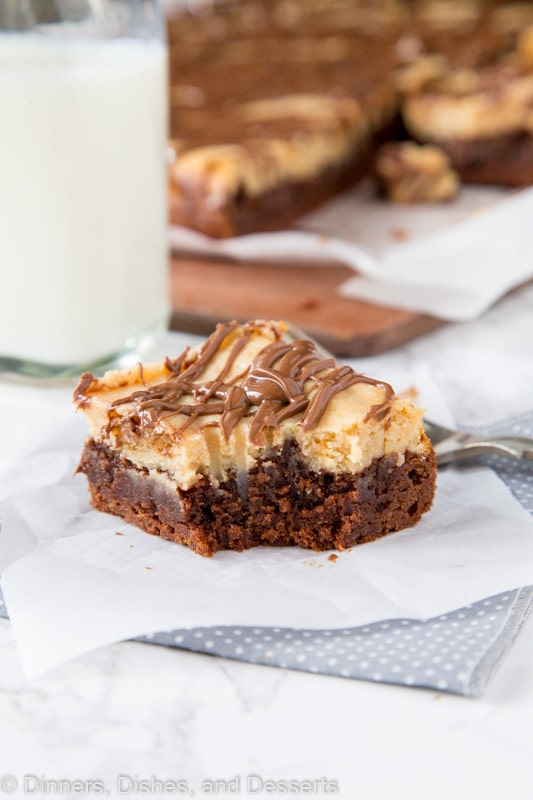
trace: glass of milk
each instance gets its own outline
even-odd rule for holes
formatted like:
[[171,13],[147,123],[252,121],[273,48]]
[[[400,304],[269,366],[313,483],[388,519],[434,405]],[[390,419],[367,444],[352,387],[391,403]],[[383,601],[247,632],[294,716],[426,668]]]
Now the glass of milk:
[[1,0],[0,5],[0,353],[0,374],[47,378],[74,376],[83,371],[136,362],[167,323],[169,310],[166,195],[167,71],[163,25],[156,0]]

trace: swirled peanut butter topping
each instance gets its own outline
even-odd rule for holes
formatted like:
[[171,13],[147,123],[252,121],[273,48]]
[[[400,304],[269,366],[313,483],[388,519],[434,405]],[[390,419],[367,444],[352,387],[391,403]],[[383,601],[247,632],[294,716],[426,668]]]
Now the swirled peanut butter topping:
[[421,424],[422,410],[415,407],[408,398],[394,395],[390,385],[367,377],[320,354],[312,342],[303,339],[288,341],[289,335],[283,323],[258,320],[239,325],[236,321],[220,325],[202,346],[184,350],[179,357],[106,373],[101,379],[89,374],[83,375],[73,398],[88,420],[90,438],[150,475],[163,487],[173,491],[177,484],[184,492],[206,477],[216,485],[236,474],[243,492],[248,472],[291,442],[299,449],[307,467],[315,472],[356,473],[383,456],[395,457],[400,465],[407,451],[424,453],[427,445]]
[[[266,430],[278,428],[283,421],[298,416],[303,431],[310,431],[318,426],[330,402],[337,394],[360,382],[381,387],[384,391],[383,401],[371,406],[366,417],[381,421],[389,413],[394,393],[390,386],[358,373],[348,366],[336,366],[335,361],[321,357],[312,342],[306,340],[284,341],[281,327],[271,326],[276,338],[256,354],[245,371],[233,376],[232,371],[239,355],[258,328],[257,324],[232,322],[218,325],[214,333],[192,358],[187,350],[174,360],[164,362],[170,376],[167,380],[113,400],[110,404],[109,427],[115,423],[119,406],[129,406],[126,413],[120,412],[121,421],[126,418],[139,427],[155,428],[161,420],[181,414],[186,418],[177,429],[178,435],[199,418],[210,417],[209,425],[219,425],[226,442],[240,421],[246,417],[249,421],[249,441],[255,445],[264,446]],[[221,353],[225,355],[216,375],[206,378],[206,372]]]

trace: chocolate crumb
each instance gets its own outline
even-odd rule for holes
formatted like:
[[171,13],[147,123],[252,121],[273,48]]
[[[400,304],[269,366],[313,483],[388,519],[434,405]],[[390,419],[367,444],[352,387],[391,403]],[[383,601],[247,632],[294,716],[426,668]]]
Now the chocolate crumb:
[[409,232],[405,229],[401,228],[394,228],[390,230],[390,235],[394,240],[399,242],[409,240],[410,236]]
[[298,306],[300,310],[304,310],[311,311],[315,310],[319,307],[319,303],[317,299],[309,297],[311,298],[306,298],[299,303]]

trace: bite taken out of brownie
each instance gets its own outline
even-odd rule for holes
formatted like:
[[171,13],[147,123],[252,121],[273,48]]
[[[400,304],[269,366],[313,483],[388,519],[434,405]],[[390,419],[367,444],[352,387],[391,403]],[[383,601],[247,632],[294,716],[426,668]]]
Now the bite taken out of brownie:
[[283,322],[221,323],[202,345],[159,363],[106,373],[101,379],[84,373],[74,394],[75,403],[86,415],[90,430],[77,471],[86,474],[94,508],[118,515],[147,532],[185,545],[207,557],[221,550],[241,551],[259,545],[284,546],[296,545],[314,550],[345,549],[415,524],[432,505],[437,470],[434,453],[421,424],[422,411],[405,398],[396,396],[388,384],[367,377],[320,355],[310,340],[288,340]]

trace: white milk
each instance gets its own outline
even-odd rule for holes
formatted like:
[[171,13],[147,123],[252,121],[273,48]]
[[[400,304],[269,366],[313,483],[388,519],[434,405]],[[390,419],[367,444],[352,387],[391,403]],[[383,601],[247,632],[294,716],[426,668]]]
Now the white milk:
[[130,39],[99,41],[53,41],[35,34],[0,34],[0,355],[39,362],[76,364],[113,353],[135,334],[164,320],[168,310],[168,279],[166,241],[165,145],[166,141],[166,53],[161,42]]

